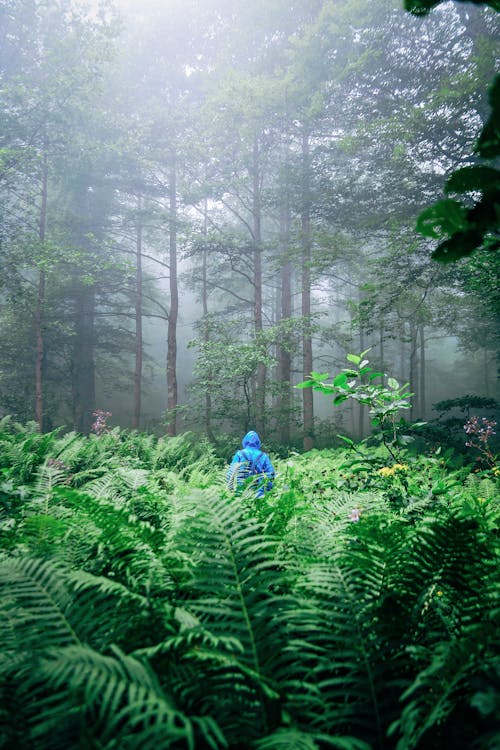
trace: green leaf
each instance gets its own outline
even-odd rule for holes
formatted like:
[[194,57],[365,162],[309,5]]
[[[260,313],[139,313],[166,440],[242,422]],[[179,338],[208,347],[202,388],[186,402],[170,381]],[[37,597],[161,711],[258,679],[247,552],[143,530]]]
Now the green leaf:
[[498,704],[498,696],[493,687],[487,687],[486,689],[475,693],[470,702],[470,705],[477,709],[482,716],[494,715],[497,710]]
[[354,474],[360,473],[367,470],[365,465],[361,465],[359,466],[353,466],[351,469],[351,473]]
[[323,381],[329,378],[330,377],[329,373],[322,373],[314,372],[315,371],[311,372],[311,378],[312,378],[316,381]]
[[354,364],[359,365],[362,359],[361,356],[360,356],[353,354],[346,354],[346,359]]
[[348,374],[344,372],[339,374],[334,378],[333,383],[334,386],[344,386],[346,385],[348,380]]
[[435,260],[446,263],[455,261],[463,257],[467,257],[475,250],[480,247],[483,241],[482,233],[470,228],[468,231],[463,231],[455,233],[451,238],[440,243],[433,253],[431,257]]
[[338,434],[337,433],[337,437],[345,442],[349,445],[352,446],[354,445],[354,441],[351,439],[345,436]]
[[301,382],[295,385],[295,388],[299,389],[303,389],[312,387],[314,385],[314,381],[310,380],[309,380]]
[[389,378],[388,379],[388,385],[391,389],[396,390],[398,390],[400,386],[397,380],[391,377]]
[[417,231],[424,236],[436,239],[451,235],[465,228],[467,224],[467,211],[465,207],[457,201],[450,199],[442,199],[426,209],[420,214],[417,220],[416,227]]
[[500,188],[500,170],[490,167],[482,165],[475,165],[473,166],[464,167],[453,172],[446,182],[445,191],[447,194],[451,192],[460,193],[471,191],[479,191],[484,192]]
[[340,395],[335,396],[334,401],[333,400],[334,405],[338,405],[347,400],[348,397],[347,396],[343,394],[338,394]]

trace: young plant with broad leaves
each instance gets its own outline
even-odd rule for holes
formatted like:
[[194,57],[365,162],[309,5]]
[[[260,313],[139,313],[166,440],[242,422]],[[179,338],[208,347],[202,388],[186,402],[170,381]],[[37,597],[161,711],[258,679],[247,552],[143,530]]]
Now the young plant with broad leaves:
[[[370,348],[358,355],[350,353],[345,357],[353,366],[344,369],[334,377],[332,382],[327,382],[330,377],[329,373],[312,372],[309,379],[297,385],[296,388],[309,388],[333,397],[333,403],[337,406],[350,399],[368,407],[372,425],[379,429],[380,438],[393,460],[398,461],[401,447],[412,439],[403,433],[408,424],[400,417],[400,411],[411,409],[410,399],[413,394],[408,389],[408,384],[400,385],[397,380],[373,369],[366,357]],[[355,443],[348,438],[339,436],[353,447]],[[423,423],[414,423],[414,427]]]

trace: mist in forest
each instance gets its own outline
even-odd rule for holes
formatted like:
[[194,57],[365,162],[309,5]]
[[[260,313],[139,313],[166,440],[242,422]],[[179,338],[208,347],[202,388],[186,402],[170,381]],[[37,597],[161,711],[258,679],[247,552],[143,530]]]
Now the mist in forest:
[[[426,15],[410,15],[399,0],[204,0],[79,3],[66,0],[0,0],[0,413],[49,431],[59,426],[89,434],[100,409],[109,424],[173,435],[190,429],[212,440],[256,428],[267,442],[307,449],[333,443],[338,432],[362,438],[372,429],[366,406],[332,405],[332,398],[294,387],[315,371],[333,377],[348,366],[346,355],[364,352],[374,370],[408,385],[413,394],[410,420],[430,421],[457,408],[468,414],[465,395],[494,411],[498,390],[499,255],[491,251],[491,231],[449,263],[436,261],[431,254],[465,213],[445,183],[454,171],[480,163],[476,142],[490,115],[488,89],[494,79],[499,22],[493,9],[466,3],[443,2]],[[422,212],[445,198],[446,220],[430,214],[423,234],[415,228]],[[470,184],[461,198],[468,207],[477,199],[478,187]]]

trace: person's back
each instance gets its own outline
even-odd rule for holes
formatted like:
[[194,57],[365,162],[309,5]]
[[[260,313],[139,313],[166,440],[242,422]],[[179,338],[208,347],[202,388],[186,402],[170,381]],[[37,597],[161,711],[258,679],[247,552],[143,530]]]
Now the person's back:
[[254,431],[249,431],[244,437],[242,441],[242,449],[238,450],[233,457],[227,473],[227,483],[234,491],[248,479],[253,476],[258,477],[256,496],[263,497],[264,493],[272,488],[275,475],[275,471],[268,455],[261,450],[261,442],[258,434]]

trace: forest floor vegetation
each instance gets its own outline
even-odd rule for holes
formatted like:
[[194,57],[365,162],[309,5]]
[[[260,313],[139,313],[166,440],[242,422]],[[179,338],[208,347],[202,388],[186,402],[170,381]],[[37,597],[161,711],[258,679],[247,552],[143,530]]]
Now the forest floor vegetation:
[[250,487],[235,497],[224,487],[225,463],[207,442],[187,436],[164,438],[116,429],[87,437],[74,433],[40,434],[34,425],[21,426],[5,419],[0,424],[0,642],[0,748],[141,748],[264,750],[441,750],[446,747],[488,750],[498,747],[500,666],[498,582],[499,558],[499,472],[494,464],[481,468],[450,451],[435,446],[417,454],[403,448],[395,462],[382,446],[355,445],[272,458],[278,474],[273,490],[258,500]]

